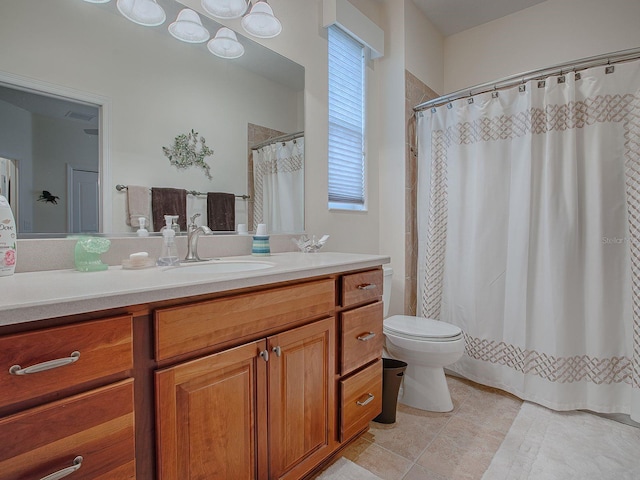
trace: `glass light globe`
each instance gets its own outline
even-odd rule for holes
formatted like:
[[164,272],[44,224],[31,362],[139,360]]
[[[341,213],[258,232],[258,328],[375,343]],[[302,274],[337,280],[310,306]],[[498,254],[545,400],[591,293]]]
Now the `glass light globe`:
[[210,52],[215,55],[222,58],[231,59],[238,58],[244,54],[244,47],[237,39],[236,33],[226,27],[222,27],[218,31],[215,36],[207,45]]
[[247,15],[243,17],[241,23],[246,32],[258,38],[272,38],[278,35],[282,30],[282,26],[279,20],[274,16],[272,8],[266,2],[258,1]]
[[156,0],[117,0],[116,6],[119,12],[126,18],[133,22],[143,26],[157,26],[162,24],[166,19],[166,15],[161,6],[157,4]]
[[207,41],[210,36],[209,31],[204,27],[198,14],[193,10],[185,8],[179,12],[176,21],[170,24],[168,28],[169,31],[172,36],[182,41],[189,43],[201,43]]
[[215,17],[223,19],[232,19],[241,17],[247,10],[248,4],[246,0],[201,0],[201,5],[206,12]]

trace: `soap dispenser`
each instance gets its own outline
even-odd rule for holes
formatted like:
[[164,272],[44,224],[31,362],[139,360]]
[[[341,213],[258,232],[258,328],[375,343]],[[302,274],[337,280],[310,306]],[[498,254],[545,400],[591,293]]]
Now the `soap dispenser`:
[[157,266],[172,266],[179,265],[179,258],[177,255],[177,250],[174,239],[175,235],[175,232],[172,228],[172,215],[164,215],[165,222],[165,226],[162,230],[163,238],[163,243],[162,252],[157,261]]
[[172,215],[171,218],[172,224],[171,222],[171,227],[177,235],[178,234],[180,233],[180,226],[178,222],[179,216],[177,215]]
[[146,237],[150,236],[148,231],[145,227],[146,223],[146,218],[144,217],[139,217],[139,228],[137,231],[137,235],[140,237]]

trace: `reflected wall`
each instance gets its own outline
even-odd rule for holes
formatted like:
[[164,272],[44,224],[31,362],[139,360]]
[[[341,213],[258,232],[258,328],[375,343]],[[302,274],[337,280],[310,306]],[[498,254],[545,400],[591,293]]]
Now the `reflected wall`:
[[[109,107],[101,111],[101,142],[108,142],[108,158],[101,158],[101,192],[104,204],[103,231],[113,233],[132,231],[125,223],[125,194],[115,191],[116,184],[170,187],[201,191],[221,191],[243,195],[248,191],[247,154],[247,130],[250,123],[267,126],[277,131],[292,132],[304,129],[303,87],[284,84],[241,67],[232,60],[219,59],[208,52],[205,45],[190,45],[175,40],[166,33],[166,26],[173,20],[169,8],[165,25],[153,28],[139,27],[108,8],[81,1],[57,0],[10,0],[3,3],[0,19],[0,44],[12,47],[4,49],[0,70],[13,74],[103,98]],[[192,130],[199,131],[215,154],[207,159],[214,179],[208,180],[201,170],[194,168],[179,170],[171,166],[161,147],[171,145],[176,135]],[[20,172],[33,178],[31,188],[22,190],[21,195],[37,195],[43,188],[26,168]],[[248,223],[247,202],[237,201],[236,223]],[[189,214],[202,213],[205,203],[195,201],[190,207]],[[6,146],[0,145],[0,157],[29,156],[28,151],[6,156]],[[305,76],[302,67],[297,66],[299,75]],[[182,5],[172,7],[178,12]]]

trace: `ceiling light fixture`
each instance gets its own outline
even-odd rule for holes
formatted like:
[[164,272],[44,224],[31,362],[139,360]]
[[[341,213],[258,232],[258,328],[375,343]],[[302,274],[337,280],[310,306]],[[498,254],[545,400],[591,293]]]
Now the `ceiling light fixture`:
[[238,58],[244,54],[244,47],[237,39],[235,32],[225,27],[221,27],[216,34],[215,37],[208,42],[207,47],[211,53],[221,58],[230,59]]
[[246,12],[248,8],[247,0],[201,0],[201,4],[204,10],[211,15],[217,18],[226,19],[233,19],[241,17]]
[[133,22],[143,26],[157,26],[162,24],[166,19],[166,15],[161,6],[157,4],[156,0],[117,0],[117,8],[123,16]]
[[260,38],[272,38],[278,35],[282,30],[282,26],[280,22],[274,15],[271,6],[264,0],[258,0],[250,9],[250,11],[242,19],[241,24],[245,31],[251,35]]
[[209,31],[202,25],[202,21],[197,13],[191,9],[185,8],[179,12],[176,21],[170,24],[168,28],[171,35],[179,40],[189,43],[202,43],[208,40],[210,37]]

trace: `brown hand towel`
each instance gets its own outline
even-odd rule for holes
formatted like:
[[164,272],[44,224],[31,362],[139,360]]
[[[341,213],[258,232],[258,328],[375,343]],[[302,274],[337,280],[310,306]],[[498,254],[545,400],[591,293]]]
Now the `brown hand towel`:
[[209,192],[207,195],[207,216],[208,226],[211,230],[218,231],[235,231],[235,195],[231,193]]
[[187,193],[185,189],[164,188],[152,187],[152,201],[153,231],[159,231],[165,224],[164,215],[179,215],[178,221],[181,231],[186,231],[187,227],[186,208],[186,199]]

